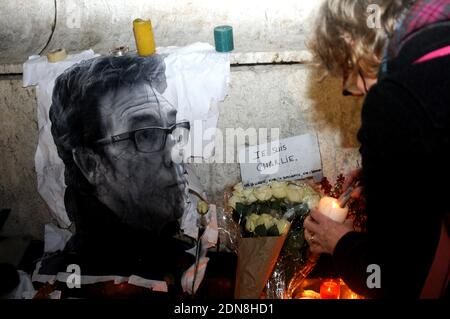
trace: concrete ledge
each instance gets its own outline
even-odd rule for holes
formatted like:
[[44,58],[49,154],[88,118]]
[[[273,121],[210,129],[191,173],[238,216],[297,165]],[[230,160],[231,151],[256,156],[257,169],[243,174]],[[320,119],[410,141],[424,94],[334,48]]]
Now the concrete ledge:
[[0,75],[20,74],[24,73],[23,72],[23,65],[21,64],[0,64]]
[[267,64],[290,63],[309,63],[312,61],[312,57],[311,53],[307,50],[298,50],[296,51],[284,51],[262,52],[236,52],[231,53],[231,65],[236,65],[261,64]]
[[[245,65],[271,64],[294,63],[306,64],[312,62],[312,54],[307,50],[294,50],[290,51],[278,51],[256,52],[232,52],[230,58],[230,62],[232,66]],[[23,70],[23,64],[0,64],[0,75],[22,74]]]

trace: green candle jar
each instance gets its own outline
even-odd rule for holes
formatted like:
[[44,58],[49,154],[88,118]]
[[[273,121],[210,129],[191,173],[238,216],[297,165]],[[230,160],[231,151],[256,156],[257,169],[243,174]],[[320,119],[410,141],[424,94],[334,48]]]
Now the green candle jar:
[[216,51],[221,52],[230,52],[234,50],[233,33],[233,28],[230,26],[225,25],[221,26],[218,26],[214,28],[214,35],[215,45]]

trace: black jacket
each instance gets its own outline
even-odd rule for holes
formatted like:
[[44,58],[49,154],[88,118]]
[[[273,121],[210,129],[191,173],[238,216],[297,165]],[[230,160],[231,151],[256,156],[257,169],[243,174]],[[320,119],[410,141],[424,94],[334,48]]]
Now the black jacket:
[[[334,252],[334,261],[340,274],[353,290],[371,297],[400,298],[419,298],[435,253],[439,237],[441,222],[445,213],[450,213],[450,55],[419,64],[413,63],[426,54],[444,46],[450,45],[450,25],[441,25],[423,30],[408,41],[395,59],[388,64],[389,73],[371,89],[364,103],[362,114],[362,124],[358,137],[360,141],[363,166],[363,180],[367,202],[368,224],[368,233],[349,233],[338,242]],[[370,273],[366,268],[372,264],[379,265],[381,270],[381,289],[370,289],[366,286]]]

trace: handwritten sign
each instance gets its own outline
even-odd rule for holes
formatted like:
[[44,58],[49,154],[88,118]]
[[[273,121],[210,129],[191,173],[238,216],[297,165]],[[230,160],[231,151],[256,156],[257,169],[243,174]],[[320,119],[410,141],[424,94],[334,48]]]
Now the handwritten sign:
[[239,151],[239,160],[242,180],[245,187],[250,187],[277,180],[282,180],[287,181],[322,176],[322,169],[320,151],[317,136],[316,134],[305,134],[270,143],[244,148]]

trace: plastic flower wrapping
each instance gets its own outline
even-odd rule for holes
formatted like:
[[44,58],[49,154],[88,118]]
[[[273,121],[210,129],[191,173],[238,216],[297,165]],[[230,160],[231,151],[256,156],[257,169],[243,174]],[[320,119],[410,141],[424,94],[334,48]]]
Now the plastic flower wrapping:
[[253,188],[244,188],[242,183],[235,185],[231,193],[227,194],[228,212],[237,226],[235,236],[240,237],[234,240],[237,244],[238,264],[235,295],[236,298],[254,299],[263,297],[272,299],[289,298],[289,285],[291,280],[297,277],[299,272],[306,276],[314,266],[315,260],[310,257],[308,245],[304,238],[303,222],[311,207],[316,207],[320,200],[320,192],[311,185],[303,181],[293,182],[274,182]]

